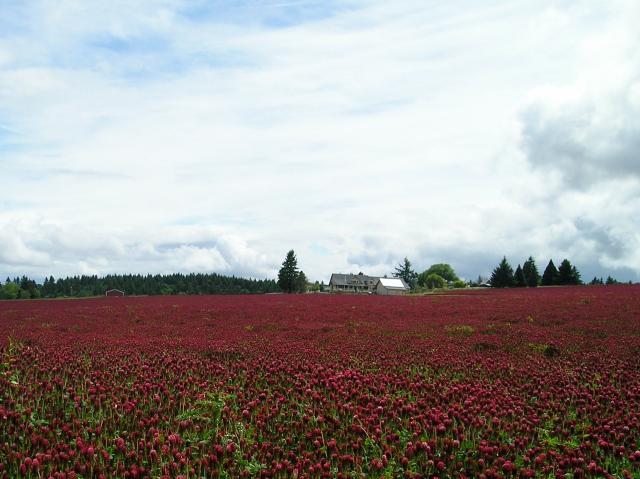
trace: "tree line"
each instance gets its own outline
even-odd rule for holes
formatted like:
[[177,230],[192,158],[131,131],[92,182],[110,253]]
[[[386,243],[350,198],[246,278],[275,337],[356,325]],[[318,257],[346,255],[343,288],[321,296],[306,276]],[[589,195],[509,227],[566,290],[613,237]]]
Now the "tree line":
[[602,277],[598,278],[596,277],[595,276],[589,284],[590,285],[619,285],[628,284],[630,285],[634,283],[630,280],[627,282],[621,282],[609,275],[604,281]]
[[449,285],[455,288],[464,288],[467,284],[458,277],[451,265],[444,263],[440,263],[434,264],[420,273],[414,270],[410,261],[405,257],[403,261],[397,265],[392,273],[393,277],[400,278],[413,290],[423,288],[429,289],[442,288]]
[[255,294],[279,292],[280,288],[273,279],[249,279],[212,273],[197,273],[186,274],[176,273],[164,275],[140,275],[130,274],[101,276],[93,275],[85,275],[54,279],[53,275],[45,279],[41,284],[25,276],[6,279],[3,285],[0,281],[0,299],[17,299],[71,297],[87,297],[104,295],[107,290],[112,289],[122,290],[128,295],[161,295],[184,294],[190,295],[211,294]]
[[[49,277],[41,284],[25,276],[6,279],[4,285],[0,280],[0,299],[17,299],[102,296],[108,289],[118,289],[129,295],[163,295],[184,294],[191,295],[214,294],[258,294],[282,292],[295,293],[323,290],[324,283],[309,283],[304,272],[298,269],[296,253],[290,249],[280,269],[277,281],[270,279],[255,279],[221,275],[216,273],[150,275],[126,274],[105,276],[87,275],[59,278]],[[541,276],[534,260],[531,256],[514,270],[505,257],[493,271],[488,285],[495,287],[528,287],[583,284],[578,269],[565,258],[557,269],[551,259]],[[396,266],[392,276],[403,279],[412,290],[442,288],[446,286],[457,288],[485,285],[486,279],[479,277],[477,281],[465,282],[458,277],[452,267],[445,263],[434,264],[419,274],[414,270],[410,261],[406,258]],[[596,277],[588,284],[621,284],[610,276],[605,281]]]
[[493,287],[530,287],[560,285],[578,285],[582,284],[581,276],[578,270],[568,259],[564,259],[557,269],[552,259],[550,260],[542,275],[540,275],[534,259],[530,256],[523,264],[523,267],[519,263],[515,271],[504,256],[497,267],[493,271],[489,283]]
[[[551,259],[541,275],[533,257],[529,257],[522,265],[518,264],[515,271],[505,256],[493,271],[490,280],[479,276],[477,280],[464,282],[456,274],[454,270],[449,264],[443,263],[434,264],[420,274],[414,270],[410,261],[406,258],[396,266],[392,273],[394,277],[401,278],[414,290],[440,288],[447,287],[462,288],[466,286],[483,286],[488,285],[494,287],[529,287],[563,285],[579,285],[584,284],[579,271],[568,259],[564,259],[557,268]],[[622,284],[610,276],[606,280],[595,278],[588,284],[595,285],[604,284],[609,285]]]

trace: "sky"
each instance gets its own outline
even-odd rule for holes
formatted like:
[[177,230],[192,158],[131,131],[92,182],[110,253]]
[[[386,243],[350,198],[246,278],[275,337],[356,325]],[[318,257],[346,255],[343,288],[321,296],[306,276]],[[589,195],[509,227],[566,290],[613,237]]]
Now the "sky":
[[419,272],[434,263],[449,262],[463,278],[487,276],[505,254],[514,267],[533,255],[541,272],[551,258],[557,264],[568,257],[586,279],[610,274],[621,280],[640,281],[640,36],[637,32],[640,4],[637,0],[448,0],[321,0],[154,1],[0,0],[0,277],[124,273],[211,272],[274,279],[287,251],[294,248],[300,268],[313,280],[328,280],[332,272],[386,275],[406,256]]

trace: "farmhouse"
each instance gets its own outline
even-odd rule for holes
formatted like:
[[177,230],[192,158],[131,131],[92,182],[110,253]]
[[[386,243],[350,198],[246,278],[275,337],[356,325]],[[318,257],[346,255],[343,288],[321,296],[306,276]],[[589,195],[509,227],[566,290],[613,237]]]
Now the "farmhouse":
[[116,289],[111,289],[106,291],[105,296],[110,297],[121,297],[125,296],[125,295],[124,291]]
[[403,279],[399,278],[379,278],[375,284],[375,290],[376,294],[383,295],[400,295],[404,294],[410,290],[409,286],[405,283]]
[[329,283],[329,291],[332,293],[365,293],[363,294],[374,293],[376,281],[380,278],[366,275],[362,273],[356,274],[350,274],[332,273]]

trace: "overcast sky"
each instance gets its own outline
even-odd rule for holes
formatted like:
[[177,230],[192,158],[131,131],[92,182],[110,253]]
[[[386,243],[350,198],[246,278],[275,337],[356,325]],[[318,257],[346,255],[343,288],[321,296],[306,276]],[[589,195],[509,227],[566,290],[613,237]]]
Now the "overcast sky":
[[498,1],[375,0],[57,1],[0,0],[0,277],[121,273],[212,272],[274,278],[287,250],[295,249],[301,269],[312,279],[327,280],[332,272],[387,274],[406,255],[419,271],[436,262],[448,262],[466,279],[488,274],[505,254],[514,267],[533,254],[541,271],[551,257],[557,264],[567,256],[589,281],[594,274],[640,281],[640,4],[637,0],[512,0]]

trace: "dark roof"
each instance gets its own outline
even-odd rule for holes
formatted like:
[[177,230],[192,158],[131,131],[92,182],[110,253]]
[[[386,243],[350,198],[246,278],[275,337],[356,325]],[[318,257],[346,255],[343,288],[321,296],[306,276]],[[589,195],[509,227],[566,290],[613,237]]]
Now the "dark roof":
[[370,276],[362,274],[350,274],[332,273],[329,284],[332,285],[359,286],[365,287],[369,284],[374,283],[379,279],[378,277]]

